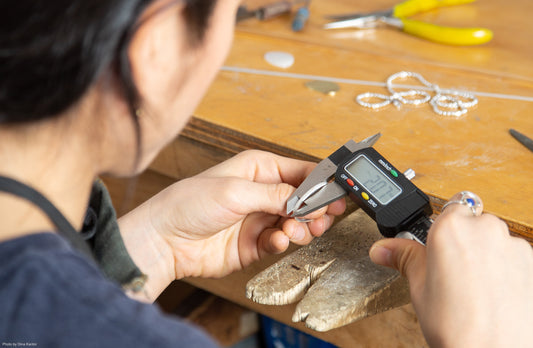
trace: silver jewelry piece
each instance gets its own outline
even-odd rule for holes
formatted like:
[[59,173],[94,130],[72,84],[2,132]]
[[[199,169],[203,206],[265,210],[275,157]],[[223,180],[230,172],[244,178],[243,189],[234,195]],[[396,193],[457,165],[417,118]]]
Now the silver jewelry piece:
[[[438,85],[432,84],[425,79],[420,74],[412,72],[402,71],[390,76],[387,80],[386,85],[390,95],[369,92],[358,95],[356,98],[357,103],[364,107],[374,109],[378,109],[386,106],[391,103],[399,109],[403,103],[417,106],[429,102],[432,107],[434,112],[442,116],[459,117],[468,112],[468,109],[478,104],[478,100],[472,93],[448,89],[441,89]],[[422,84],[424,88],[430,89],[434,94],[433,98],[429,93],[417,88],[397,92],[393,87],[393,81],[397,79],[405,79],[407,78],[415,78]],[[382,100],[377,102],[371,102],[372,98]]]
[[471,210],[474,216],[481,216],[483,208],[481,200],[479,196],[469,191],[463,191],[458,194],[460,195],[459,199],[449,201],[442,207],[442,211],[450,205],[455,204],[459,204],[468,206]]
[[[299,199],[295,205],[295,209],[293,213],[294,215],[298,214],[298,212],[302,207],[302,206],[307,199],[319,191],[325,186],[327,185],[327,182],[320,182],[314,186],[308,191]],[[296,221],[305,223],[313,221],[312,219],[306,219],[302,217],[295,217]]]

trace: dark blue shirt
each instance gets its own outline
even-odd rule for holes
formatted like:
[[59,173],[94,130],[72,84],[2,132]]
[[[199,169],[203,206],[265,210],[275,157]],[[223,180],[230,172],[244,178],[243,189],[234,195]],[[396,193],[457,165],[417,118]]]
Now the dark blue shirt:
[[42,233],[26,236],[0,243],[0,347],[35,346],[40,348],[49,347],[111,347],[115,348],[122,347],[177,347],[198,348],[215,347],[215,343],[200,330],[178,319],[165,315],[155,306],[138,302],[127,297],[119,286],[106,279],[96,266],[72,249],[68,243],[55,233]]

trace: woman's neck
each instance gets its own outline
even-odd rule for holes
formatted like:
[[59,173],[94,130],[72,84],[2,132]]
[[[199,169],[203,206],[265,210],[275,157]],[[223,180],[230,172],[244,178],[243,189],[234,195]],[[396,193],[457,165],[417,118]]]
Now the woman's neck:
[[[91,187],[96,173],[91,163],[91,152],[82,145],[83,140],[68,132],[58,133],[52,129],[54,122],[39,125],[0,127],[0,138],[2,142],[0,149],[0,174],[28,185],[42,194],[57,208],[74,227],[79,230],[82,224],[90,194]],[[55,231],[55,227],[39,207],[26,200],[11,194],[0,192],[0,241],[45,231]]]

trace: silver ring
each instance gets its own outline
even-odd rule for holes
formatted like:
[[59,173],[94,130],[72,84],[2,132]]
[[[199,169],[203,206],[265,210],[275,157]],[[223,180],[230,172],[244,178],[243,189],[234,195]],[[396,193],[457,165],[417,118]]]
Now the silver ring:
[[474,216],[479,216],[482,214],[483,206],[482,202],[479,196],[469,191],[463,191],[458,194],[454,195],[450,201],[449,201],[442,207],[442,211],[450,205],[455,204],[459,204],[464,205],[470,208]]

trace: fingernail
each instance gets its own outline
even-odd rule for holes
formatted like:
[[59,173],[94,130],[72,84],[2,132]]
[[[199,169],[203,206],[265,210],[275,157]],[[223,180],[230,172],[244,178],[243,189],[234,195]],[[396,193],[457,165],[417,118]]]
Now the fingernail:
[[305,231],[303,227],[302,226],[298,226],[295,230],[294,234],[292,239],[295,241],[300,241],[304,239],[305,237]]
[[392,254],[391,250],[379,244],[374,244],[370,250],[369,253],[371,259],[374,263],[385,266],[390,266],[391,264],[391,256]]
[[326,214],[322,216],[324,223],[324,230],[327,230],[330,226],[330,217]]

